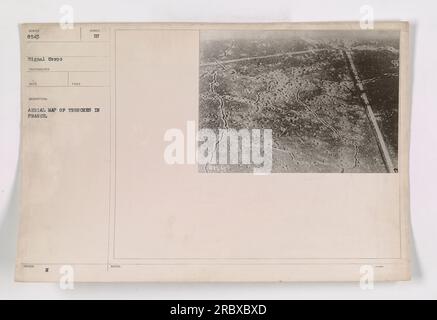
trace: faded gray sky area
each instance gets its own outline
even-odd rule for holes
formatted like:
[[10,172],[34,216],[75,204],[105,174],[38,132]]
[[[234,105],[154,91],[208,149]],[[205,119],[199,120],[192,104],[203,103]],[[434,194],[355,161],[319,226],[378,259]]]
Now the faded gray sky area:
[[266,30],[262,31],[258,30],[206,30],[200,32],[200,37],[201,41],[224,40],[232,40],[249,39],[258,40],[271,39],[294,38],[298,39],[301,38],[318,40],[323,39],[328,40],[339,39],[359,41],[378,40],[394,40],[399,39],[400,35],[399,31],[377,30]]

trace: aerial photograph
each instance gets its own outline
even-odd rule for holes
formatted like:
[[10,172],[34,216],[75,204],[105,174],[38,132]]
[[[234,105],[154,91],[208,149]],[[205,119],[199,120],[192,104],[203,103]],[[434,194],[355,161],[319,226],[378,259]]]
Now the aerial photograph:
[[[340,30],[328,31],[284,30],[202,30],[200,35],[199,96],[199,129],[225,130],[258,129],[270,129],[272,133],[272,173],[395,173],[398,169],[399,40],[399,32],[370,30]],[[212,161],[206,165],[199,165],[198,172],[211,173],[251,172],[255,164],[225,164]]]

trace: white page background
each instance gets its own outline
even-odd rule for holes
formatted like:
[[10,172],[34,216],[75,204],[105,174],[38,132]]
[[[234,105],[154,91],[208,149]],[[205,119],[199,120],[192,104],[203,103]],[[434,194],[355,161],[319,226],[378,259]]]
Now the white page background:
[[[156,0],[149,1],[83,0],[59,1],[54,0],[1,0],[0,5],[0,176],[0,299],[40,298],[61,299],[130,299],[287,299],[322,298],[341,299],[396,299],[437,298],[437,187],[437,170],[433,167],[437,157],[437,104],[435,100],[437,67],[437,61],[435,36],[437,32],[437,2],[430,0],[388,0],[384,1],[340,0],[331,1],[317,0],[207,0],[190,0],[186,1]],[[360,7],[367,4],[373,7],[375,20],[409,20],[412,24],[411,34],[412,50],[412,120],[410,168],[411,184],[411,214],[413,233],[413,281],[402,283],[376,283],[374,290],[362,290],[358,283],[324,283],[238,284],[140,284],[76,284],[74,290],[61,290],[57,284],[26,284],[13,282],[18,221],[17,167],[19,144],[20,98],[20,76],[18,22],[58,22],[62,15],[59,10],[64,5],[73,6],[75,22],[127,22],[166,21],[229,22],[254,22],[343,21],[360,20]]]

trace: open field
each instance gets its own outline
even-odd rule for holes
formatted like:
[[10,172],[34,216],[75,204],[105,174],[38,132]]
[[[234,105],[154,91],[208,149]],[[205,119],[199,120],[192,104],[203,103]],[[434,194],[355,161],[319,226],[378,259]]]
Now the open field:
[[[350,52],[375,115],[394,166],[397,167],[398,68],[398,35],[392,34],[384,35],[365,32],[322,32],[304,33],[288,31],[250,32],[213,32],[205,31],[201,33],[200,58],[199,127],[215,129],[273,129],[273,172],[387,172],[376,134],[364,106],[360,91],[353,76],[345,51]],[[198,167],[200,172],[250,172],[252,165],[211,165]]]

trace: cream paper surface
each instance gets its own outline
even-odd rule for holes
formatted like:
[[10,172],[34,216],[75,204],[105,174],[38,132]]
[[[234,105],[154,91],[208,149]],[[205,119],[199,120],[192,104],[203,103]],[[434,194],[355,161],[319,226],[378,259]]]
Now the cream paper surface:
[[165,132],[172,127],[187,131],[187,121],[199,121],[200,34],[207,31],[326,30],[360,30],[359,23],[203,24],[75,24],[73,29],[61,29],[58,24],[25,24],[21,26],[22,74],[21,217],[16,273],[17,281],[59,281],[64,266],[71,266],[76,281],[361,281],[364,266],[373,266],[375,280],[406,280],[410,279],[408,158],[409,140],[409,60],[408,23],[386,23],[375,24],[376,30],[400,32],[398,172],[390,173],[275,172],[261,175],[240,172],[202,173],[196,164],[170,165],[164,162]]

